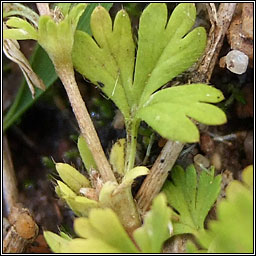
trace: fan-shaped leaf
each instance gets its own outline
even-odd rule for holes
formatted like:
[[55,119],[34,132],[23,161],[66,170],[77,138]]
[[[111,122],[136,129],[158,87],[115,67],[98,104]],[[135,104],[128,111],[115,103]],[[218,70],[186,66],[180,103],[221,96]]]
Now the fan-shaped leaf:
[[191,85],[186,85],[174,87],[162,90],[153,94],[140,110],[137,112],[137,117],[145,121],[162,136],[166,138],[183,142],[195,142],[199,140],[199,133],[196,127],[188,117],[190,117],[202,123],[213,125],[222,124],[226,122],[226,118],[225,114],[222,110],[215,106],[206,103],[215,103],[220,101],[224,98],[222,92],[212,87],[202,84],[193,84]]
[[141,16],[138,35],[138,49],[135,72],[134,85],[133,89],[136,93],[138,100],[141,96],[141,105],[145,102],[151,94],[176,76],[189,68],[196,62],[203,52],[206,44],[206,32],[202,27],[198,28],[187,34],[194,24],[196,15],[196,10],[194,4],[190,3],[183,3],[178,5],[174,10],[167,25],[167,8],[165,4],[161,3],[153,3],[146,8]]
[[103,7],[99,6],[93,11],[91,18],[91,25],[92,33],[96,41],[95,41],[86,33],[79,31],[78,30],[75,36],[75,41],[73,49],[73,62],[76,69],[82,74],[92,81],[96,85],[100,86],[102,90],[109,98],[113,100],[125,116],[129,117],[129,109],[128,104],[131,99],[130,95],[134,65],[135,46],[132,37],[130,20],[127,13],[123,10],[119,11],[115,19],[114,25],[112,30],[112,22],[108,12]]
[[199,230],[204,230],[204,222],[207,215],[213,204],[217,198],[220,191],[221,175],[214,177],[214,170],[212,169],[208,172],[203,171],[197,179],[196,171],[193,165],[191,165],[184,171],[182,167],[178,166],[174,167],[171,173],[172,182],[168,181],[165,184],[163,190],[167,196],[168,203],[179,212],[179,220],[173,223],[174,227],[174,234],[189,233],[195,233]]
[[[244,184],[236,180],[232,181],[228,186],[226,190],[226,199],[223,199],[217,206],[217,220],[213,220],[208,223],[208,230],[196,234],[201,246],[208,249],[207,253],[253,253],[253,190],[247,182],[251,183],[253,180],[253,171],[252,166],[247,168],[243,173],[242,176]],[[251,177],[251,182],[246,178]]]

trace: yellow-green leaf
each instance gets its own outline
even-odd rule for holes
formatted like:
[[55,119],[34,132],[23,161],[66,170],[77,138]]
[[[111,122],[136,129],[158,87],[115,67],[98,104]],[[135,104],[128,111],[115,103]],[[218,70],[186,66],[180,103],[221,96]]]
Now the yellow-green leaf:
[[140,248],[143,253],[161,253],[162,248],[164,241],[170,237],[172,230],[172,225],[170,220],[171,216],[171,209],[167,205],[166,196],[162,193],[157,196],[153,201],[152,207],[150,211],[146,215],[144,219],[144,223],[141,228],[136,229],[133,235],[136,242]]
[[53,232],[48,231],[44,231],[43,234],[46,241],[49,246],[54,253],[61,253],[62,251],[62,247],[68,244],[69,242],[68,240],[58,235],[53,233]]
[[[247,184],[245,185],[237,180],[235,180],[230,183],[226,189],[226,198],[224,199],[217,205],[216,209],[217,220],[211,220],[208,224],[208,229],[204,232],[200,232],[196,235],[201,246],[208,249],[208,253],[244,253],[253,253],[254,249],[254,238],[253,221],[254,217],[253,204],[253,190],[249,188]],[[247,175],[253,177],[252,173],[253,171],[251,167],[245,171],[247,172],[242,174],[244,179]]]
[[79,194],[80,189],[83,187],[90,187],[90,183],[88,179],[83,175],[75,169],[75,168],[68,164],[60,163],[56,163],[56,169],[60,176],[63,181],[74,191],[78,194]]
[[125,175],[122,180],[122,182],[117,189],[118,190],[125,187],[131,186],[135,179],[140,176],[147,175],[149,171],[149,169],[147,167],[143,166],[138,166],[128,171]]
[[173,221],[174,231],[174,235],[185,233],[195,233],[199,230],[204,230],[204,225],[205,219],[207,215],[217,198],[220,191],[221,180],[221,176],[219,175],[215,177],[214,174],[214,170],[212,167],[208,172],[204,171],[197,177],[196,171],[193,165],[189,165],[185,170],[180,166],[176,166],[172,169],[171,174],[172,181],[166,181],[163,190],[167,197],[168,203],[178,212],[178,216],[177,221]]
[[[7,26],[15,28],[23,33],[24,36],[26,36],[28,37],[24,39],[30,39],[37,40],[37,32],[35,28],[28,22],[23,19],[16,17],[12,17],[8,19],[6,23]],[[15,38],[13,39],[20,40],[19,38]]]
[[251,166],[248,166],[243,170],[242,175],[242,179],[245,184],[252,190],[253,188],[253,165],[249,165]]
[[83,136],[81,134],[78,139],[78,144],[77,144],[79,151],[81,157],[87,171],[91,171],[93,169],[97,169],[97,167],[95,161],[91,152]]
[[58,180],[57,181],[58,186],[55,187],[55,190],[58,196],[62,198],[69,197],[75,197],[76,195],[76,193],[72,190],[64,183]]
[[136,63],[133,89],[138,100],[142,106],[151,94],[172,79],[186,70],[194,64],[202,54],[206,45],[207,36],[204,28],[200,27],[190,31],[195,22],[196,14],[196,9],[194,3],[182,3],[177,5],[168,22],[168,13],[166,4],[162,3],[153,3],[148,5],[141,15],[140,19],[138,35],[138,49]]
[[[92,209],[89,214],[89,218],[87,219],[83,218],[79,218],[75,220],[74,227],[76,233],[83,237],[86,237],[89,244],[89,241],[99,240],[105,243],[109,246],[115,248],[115,251],[118,251],[122,253],[137,253],[138,251],[121,224],[117,216],[112,210],[107,208],[108,209]],[[98,252],[96,249],[96,247],[94,252]],[[87,252],[86,250],[83,252]]]
[[137,117],[145,121],[163,137],[169,139],[184,142],[195,142],[199,141],[199,132],[195,124],[189,119],[191,118],[208,125],[216,125],[225,123],[227,119],[225,113],[220,108],[207,103],[215,103],[224,99],[222,92],[213,87],[203,84],[192,84],[190,85],[184,85],[161,90],[152,95],[149,99],[137,113]]
[[112,166],[114,171],[122,175],[124,174],[125,156],[125,149],[126,141],[123,137],[122,139],[120,139],[112,146],[110,154],[109,160]]
[[135,49],[135,47],[132,36],[131,24],[128,15],[124,9],[119,11],[115,18],[114,25],[112,25],[112,21],[108,11],[99,5],[93,12],[91,18],[91,27],[93,36],[96,42],[87,34],[83,32],[77,31],[75,35],[75,40],[72,55],[75,68],[103,91],[108,97],[114,101],[125,117],[129,117],[129,103],[133,101],[133,99],[130,95],[133,76]]
[[116,248],[112,246],[111,246],[103,241],[98,239],[85,239],[78,238],[74,239],[61,248],[61,253],[98,253],[122,253],[122,251],[121,251]]
[[87,217],[89,213],[90,210],[94,208],[98,208],[99,207],[99,203],[98,202],[87,198],[82,196],[77,196],[73,197],[68,197],[64,198],[69,206],[75,214],[79,217]]

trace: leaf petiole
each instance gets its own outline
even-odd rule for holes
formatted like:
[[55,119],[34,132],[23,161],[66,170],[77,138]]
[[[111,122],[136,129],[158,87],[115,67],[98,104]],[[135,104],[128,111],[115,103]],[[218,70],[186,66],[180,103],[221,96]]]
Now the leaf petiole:
[[136,154],[137,138],[140,121],[139,119],[131,119],[133,118],[126,120],[126,134],[127,132],[126,139],[126,152],[125,169],[125,173],[130,170],[134,167]]

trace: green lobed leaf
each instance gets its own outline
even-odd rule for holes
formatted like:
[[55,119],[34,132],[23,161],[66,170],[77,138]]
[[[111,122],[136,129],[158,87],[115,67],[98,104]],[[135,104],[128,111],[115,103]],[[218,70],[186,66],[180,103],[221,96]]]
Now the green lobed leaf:
[[164,241],[168,239],[171,235],[170,228],[172,229],[172,225],[170,221],[171,213],[171,209],[167,205],[166,198],[163,193],[157,196],[153,201],[152,207],[150,211],[145,215],[144,222],[143,226],[135,230],[133,234],[135,240],[138,245],[143,253],[161,253],[162,248]]
[[86,141],[82,135],[80,135],[78,139],[78,143],[77,144],[79,151],[81,157],[85,167],[87,171],[91,171],[93,169],[97,169],[97,167],[95,161],[91,152],[89,149],[87,144]]
[[[203,247],[208,249],[207,253],[253,253],[253,190],[248,187],[245,179],[244,181],[246,185],[234,179],[228,186],[226,190],[226,198],[221,201],[217,206],[217,220],[213,220],[209,222],[208,227],[209,229],[204,232],[200,232],[196,235],[198,240]],[[243,179],[244,179],[246,175],[253,177],[253,170],[250,166],[245,172],[248,174],[242,174]],[[206,235],[207,239],[204,239]]]
[[184,142],[194,142],[199,141],[199,132],[194,123],[188,118],[190,117],[204,124],[213,125],[222,124],[226,122],[226,117],[224,112],[219,108],[207,103],[215,103],[220,101],[224,98],[221,91],[213,87],[202,84],[192,84],[190,85],[184,85],[161,90],[152,95],[149,99],[137,113],[137,117],[145,121],[162,136],[168,139]]
[[191,233],[195,233],[199,230],[204,230],[204,222],[207,215],[212,206],[216,200],[220,191],[221,177],[220,175],[214,177],[214,172],[213,168],[208,172],[202,171],[198,178],[196,172],[196,171],[193,165],[190,165],[185,172],[181,166],[175,166],[172,170],[171,175],[172,181],[166,181],[163,190],[167,197],[168,202],[179,214],[179,220],[173,223],[174,229],[174,234]]
[[59,68],[59,64],[64,65],[70,64],[71,60],[71,55],[74,39],[74,34],[78,22],[80,17],[86,8],[88,4],[80,3],[73,6],[69,13],[68,13],[62,21],[56,22],[52,17],[48,16],[40,16],[38,26],[38,43],[45,49],[47,53],[50,57],[55,66],[55,68]]
[[[87,243],[89,244],[92,242],[93,244],[101,242],[106,244],[110,248],[115,249],[111,252],[130,253],[137,253],[138,251],[137,249],[122,226],[118,218],[114,212],[110,209],[106,208],[107,209],[92,209],[89,214],[89,218],[81,218],[75,219],[74,226],[75,232],[81,237],[86,238]],[[100,252],[102,248],[94,248],[94,252]],[[85,247],[83,253],[90,252]]]
[[87,34],[83,32],[77,31],[75,37],[75,43],[73,49],[73,63],[77,71],[89,79],[93,84],[100,86],[101,90],[111,99],[112,99],[124,115],[125,117],[129,117],[129,102],[133,99],[130,95],[133,76],[134,62],[135,48],[133,40],[130,21],[127,13],[123,9],[117,13],[113,26],[111,18],[107,10],[100,6],[93,11],[91,18],[91,27],[93,36],[95,41]]
[[90,187],[90,181],[83,175],[73,167],[71,165],[62,163],[56,163],[55,167],[61,178],[71,189],[77,193],[79,193],[80,189],[83,187]]
[[[36,94],[34,100],[31,98],[31,94],[24,80],[23,80],[16,97],[11,107],[7,113],[4,118],[3,130],[6,131],[17,119],[21,117],[23,113],[37,101],[44,92],[40,90],[36,90]],[[41,47],[37,45],[30,61],[32,67],[35,73],[37,73],[39,77],[43,80],[47,88],[51,86],[57,78],[57,76],[53,65],[47,54]],[[77,29],[84,31],[91,34],[90,28],[89,23],[90,25],[90,17],[91,13],[95,7],[99,5],[98,3],[90,3],[82,15],[77,26]],[[113,3],[101,3],[101,5],[108,9],[112,8]],[[8,14],[9,15],[16,14],[16,11]],[[19,9],[23,7],[23,4],[18,6]]]
[[108,3],[104,2],[102,3],[92,3],[88,4],[88,6],[80,19],[77,26],[77,30],[79,30],[84,31],[90,35],[92,34],[90,27],[90,21],[91,15],[95,7],[99,6],[99,5],[103,7],[107,10],[108,10],[112,7],[113,3]]
[[49,56],[57,69],[59,63],[64,64],[70,63],[73,44],[74,38],[72,27],[69,23],[66,18],[58,23],[57,23],[49,16],[40,16],[39,20],[38,31],[38,43],[42,46]]
[[144,10],[141,16],[138,34],[138,48],[133,89],[136,93],[138,102],[140,98],[140,105],[143,105],[150,95],[166,83],[192,66],[202,54],[205,48],[207,39],[205,30],[201,27],[195,29],[188,33],[194,24],[196,15],[195,5],[191,3],[182,3],[177,6],[172,13],[168,23],[167,22],[167,8],[165,3],[152,3]]

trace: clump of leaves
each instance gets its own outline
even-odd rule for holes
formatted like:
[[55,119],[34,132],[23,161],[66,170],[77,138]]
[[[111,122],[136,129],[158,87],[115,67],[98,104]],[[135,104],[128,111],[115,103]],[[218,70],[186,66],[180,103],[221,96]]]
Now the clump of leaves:
[[[133,182],[138,176],[147,175],[149,170],[143,166],[137,166],[124,175],[123,171],[123,167],[118,160],[118,156],[120,156],[120,149],[122,153],[124,145],[120,143],[121,147],[113,147],[111,154],[112,159],[110,159],[113,164],[114,168],[121,176],[120,183],[112,182],[109,181],[103,184],[96,171],[96,165],[92,155],[84,138],[81,135],[78,139],[78,149],[90,180],[88,179],[76,169],[70,165],[65,163],[56,163],[56,169],[62,181],[58,180],[55,190],[59,197],[62,198],[78,217],[87,217],[92,208],[104,208],[108,207],[115,211],[121,222],[128,232],[132,232],[136,227],[140,226],[140,219],[134,203],[131,191],[131,186]],[[129,205],[129,211],[126,210]]]
[[184,142],[195,142],[199,140],[199,133],[195,125],[189,117],[206,124],[211,125],[223,124],[227,121],[224,112],[218,108],[208,103],[216,103],[224,99],[220,91],[210,86],[202,84],[193,84],[169,88],[158,91],[163,85],[193,65],[203,53],[206,43],[206,33],[204,28],[198,27],[190,31],[195,22],[196,12],[194,4],[186,3],[177,5],[169,20],[167,20],[167,8],[165,4],[159,3],[148,4],[140,18],[137,52],[135,61],[135,45],[133,39],[131,25],[128,15],[125,10],[118,11],[113,25],[109,13],[102,7],[97,7],[91,15],[91,28],[93,37],[82,31],[76,31],[72,57],[75,69],[101,89],[107,97],[111,99],[121,111],[125,119],[127,134],[126,165],[125,172],[134,166],[137,132],[141,120],[145,121],[163,137]]
[[[229,184],[226,190],[226,198],[221,201],[217,206],[217,220],[213,220],[209,222],[207,230],[198,232],[196,236],[201,246],[209,253],[253,253],[253,166],[249,166],[242,172],[242,182],[235,180]],[[189,252],[199,252],[195,245],[189,244]]]
[[172,169],[171,176],[172,181],[166,181],[163,190],[167,197],[168,202],[178,213],[173,220],[174,235],[188,233],[196,234],[199,230],[204,230],[204,223],[207,215],[217,198],[221,188],[221,175],[214,176],[214,168],[212,168],[208,171],[202,171],[200,175],[197,175],[196,170],[192,164],[184,170],[181,166],[176,166]]
[[124,229],[114,211],[108,208],[102,209],[92,209],[89,214],[88,218],[78,218],[75,220],[74,227],[75,231],[79,237],[74,239],[66,238],[61,235],[59,236],[46,230],[44,233],[46,240],[53,252],[58,253],[138,253],[161,253],[163,242],[171,236],[172,226],[170,221],[171,213],[171,209],[167,207],[165,195],[161,194],[154,199],[151,210],[146,215],[144,219],[144,224],[139,228],[134,231],[133,236],[134,243]]
[[[139,228],[140,220],[131,192],[131,185],[135,178],[148,173],[148,168],[141,166],[134,167],[136,151],[136,142],[138,130],[141,120],[145,121],[161,135],[166,138],[186,142],[194,142],[199,140],[199,133],[191,118],[203,123],[215,125],[227,122],[223,111],[208,103],[217,103],[224,98],[220,91],[210,86],[202,84],[195,84],[169,88],[157,91],[166,83],[193,65],[203,53],[206,43],[206,31],[201,27],[191,30],[195,22],[196,12],[194,4],[180,4],[176,7],[168,22],[167,17],[167,8],[165,4],[154,3],[148,5],[141,15],[138,36],[138,44],[135,61],[135,45],[133,39],[130,20],[125,10],[118,11],[113,25],[108,11],[100,6],[94,10],[91,16],[91,28],[93,36],[81,31],[75,31],[78,20],[87,5],[79,4],[70,9],[70,4],[63,5],[62,9],[65,15],[59,23],[46,16],[40,17],[38,30],[22,20],[10,19],[6,25],[19,29],[11,29],[6,31],[5,36],[24,39],[24,30],[30,39],[36,39],[48,53],[66,89],[72,94],[74,88],[69,85],[75,85],[73,69],[73,64],[78,71],[101,89],[116,105],[121,111],[125,119],[127,134],[126,141],[121,143],[121,148],[115,147],[123,154],[126,145],[125,163],[114,160],[113,165],[121,176],[121,182],[117,183],[113,174],[113,181],[105,181],[103,185],[100,179],[95,178],[93,170],[98,159],[93,159],[88,148],[84,148],[83,143],[79,144],[84,152],[82,157],[90,177],[90,181],[71,166],[66,164],[57,164],[56,168],[63,181],[57,181],[56,192],[72,208],[76,215],[84,218],[79,220],[75,227],[77,233],[81,238],[71,240],[63,235],[60,237],[51,233],[45,233],[46,238],[54,252],[102,252],[160,252],[163,241],[169,237],[168,230],[170,215],[170,209],[166,205],[163,194],[156,198],[151,210],[145,218],[143,226]],[[205,182],[211,181],[206,178],[198,185],[197,198],[199,208],[188,206],[183,207],[182,211],[189,207],[188,213],[193,217],[183,215],[180,211],[182,223],[181,232],[189,232],[200,229],[211,204],[217,184],[214,186],[210,202],[201,209],[202,194],[199,189],[206,193]],[[195,190],[194,175],[189,178],[193,191]],[[111,151],[111,159],[120,159]],[[83,135],[88,139],[91,135],[84,131]],[[97,164],[98,170],[106,165]],[[77,102],[70,97],[71,104]],[[76,111],[82,109],[75,104]],[[130,240],[129,235],[135,241],[136,245]],[[80,124],[80,129],[88,126]],[[195,218],[196,213],[201,216]],[[89,146],[95,145],[88,142]],[[184,183],[181,176],[180,181]]]

